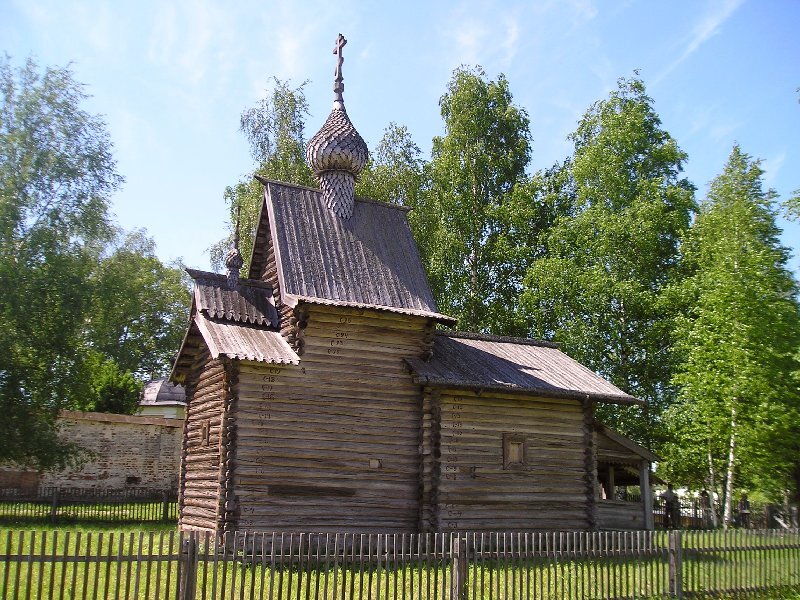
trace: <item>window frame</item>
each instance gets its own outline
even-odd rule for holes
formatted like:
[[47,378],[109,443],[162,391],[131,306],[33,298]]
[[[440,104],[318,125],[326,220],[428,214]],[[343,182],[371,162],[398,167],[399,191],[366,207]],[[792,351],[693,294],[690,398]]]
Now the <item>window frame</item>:
[[[527,442],[524,435],[517,433],[503,433],[503,470],[524,470],[527,465]],[[521,461],[512,461],[512,447],[516,445],[521,446]]]

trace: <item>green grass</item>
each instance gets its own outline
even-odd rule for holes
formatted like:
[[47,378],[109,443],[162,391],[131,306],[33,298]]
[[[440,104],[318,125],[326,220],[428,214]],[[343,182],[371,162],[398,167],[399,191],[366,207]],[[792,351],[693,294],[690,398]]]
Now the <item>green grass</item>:
[[[177,560],[179,538],[175,525],[150,523],[141,525],[79,524],[61,526],[23,525],[0,529],[0,555],[43,556],[94,556],[90,562],[46,561],[27,561],[0,563],[0,598],[174,598],[179,575]],[[223,560],[201,542],[199,552],[209,557],[198,562],[196,598],[363,598],[415,598],[448,597],[452,575],[448,561],[399,565],[357,560],[343,566],[323,562],[316,571],[306,567],[307,555],[298,567],[296,554],[291,568],[272,563],[269,553],[252,555],[252,546],[245,557],[239,551],[237,561]],[[667,588],[666,543],[667,533],[656,535],[658,557],[635,560],[621,556],[600,560],[562,558],[526,560],[487,557],[469,566],[466,577],[470,595],[479,598],[547,598],[662,597]],[[684,589],[782,586],[770,592],[754,592],[747,597],[800,599],[800,548],[789,547],[788,541],[798,542],[798,536],[765,538],[752,532],[724,535],[713,532],[683,533],[684,544],[692,547],[683,551]],[[148,555],[156,558],[141,563],[135,558]]]
[[[57,523],[123,522],[140,523],[145,521],[149,523],[159,523],[163,515],[164,504],[158,500],[150,502],[100,502],[91,504],[85,503],[67,503],[57,506],[56,517]],[[0,522],[6,525],[14,525],[28,523],[48,523],[51,518],[51,507],[49,503],[18,503],[0,502]],[[177,519],[177,502],[171,502],[168,508],[168,514],[174,526]]]

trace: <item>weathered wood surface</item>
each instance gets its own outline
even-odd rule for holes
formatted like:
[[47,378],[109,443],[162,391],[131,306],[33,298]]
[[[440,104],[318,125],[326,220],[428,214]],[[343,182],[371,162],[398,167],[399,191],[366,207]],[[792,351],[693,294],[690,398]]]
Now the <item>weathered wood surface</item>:
[[[426,503],[421,512],[421,522],[427,528],[435,530],[505,530],[584,529],[588,527],[586,487],[585,409],[579,401],[533,398],[515,394],[444,391],[438,394],[435,390],[425,393],[422,444],[425,469],[422,482],[423,498]],[[512,469],[503,469],[503,434],[513,434],[524,439],[526,451],[524,466]]]
[[237,442],[234,487],[239,510],[238,528],[331,531],[344,528],[356,531],[414,531],[418,529],[420,459],[419,446],[421,407],[419,388],[414,385],[402,359],[423,354],[429,347],[430,327],[426,319],[383,315],[374,311],[326,306],[306,306],[303,311],[293,311],[297,330],[302,320],[302,361],[300,366],[240,363],[237,388],[236,423]]
[[598,528],[606,530],[640,530],[645,529],[645,522],[643,506],[641,502],[629,502],[610,500],[601,500],[597,502],[598,524]]
[[635,465],[638,465],[642,457],[629,449],[601,434],[595,433],[594,437],[597,448],[597,452],[598,460],[610,462],[618,462]]
[[216,530],[220,499],[220,445],[222,422],[225,375],[222,362],[210,358],[207,348],[203,347],[199,350],[186,384],[187,398],[187,412],[184,433],[184,444],[181,464],[180,491],[180,528],[187,529]]

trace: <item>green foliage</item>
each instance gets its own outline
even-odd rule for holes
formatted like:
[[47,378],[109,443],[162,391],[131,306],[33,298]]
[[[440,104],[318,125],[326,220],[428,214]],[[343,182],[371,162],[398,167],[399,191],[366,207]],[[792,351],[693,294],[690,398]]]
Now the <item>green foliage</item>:
[[[257,174],[269,179],[316,187],[316,181],[305,161],[304,127],[308,109],[304,91],[305,82],[293,90],[288,83],[274,77],[274,86],[271,92],[255,106],[245,110],[240,118],[240,129],[245,135],[250,145],[252,155],[258,164]],[[252,255],[254,235],[263,201],[263,186],[248,176],[234,186],[226,188],[224,195],[230,214],[230,235],[210,247],[211,263],[215,269],[220,270],[224,267],[224,257],[230,245],[237,218],[240,218],[240,249],[244,260],[243,273],[247,273]]]
[[502,74],[494,81],[487,80],[483,70],[459,68],[454,73],[440,104],[446,134],[433,139],[432,158],[429,168],[430,189],[426,190],[424,202],[416,208],[421,214],[417,217],[424,226],[415,232],[431,285],[440,310],[457,318],[461,329],[509,333],[509,316],[520,288],[522,271],[512,266],[516,259],[515,242],[506,233],[510,228],[525,227],[527,202],[524,195],[515,195],[516,188],[527,181],[525,171],[531,155],[528,116],[524,110],[514,105],[507,80]]
[[102,354],[90,351],[88,362],[89,372],[91,373],[89,394],[80,407],[82,410],[123,414],[134,414],[138,408],[139,395],[142,387],[130,372],[123,371],[117,363],[110,359],[106,359]]
[[[763,191],[761,166],[735,145],[722,174],[712,182],[709,193],[684,244],[685,262],[689,275],[675,293],[685,300],[685,308],[677,322],[675,352],[680,364],[673,380],[679,387],[678,400],[669,413],[673,442],[666,447],[666,472],[687,481],[707,481],[710,468],[719,473],[735,473],[741,487],[757,487],[779,498],[783,490],[792,487],[793,473],[800,461],[800,399],[796,381],[786,375],[798,369],[796,349],[800,348],[800,318],[796,299],[797,285],[787,267],[788,250],[780,245],[773,191]],[[728,464],[731,438],[736,442],[734,465]]]
[[665,435],[658,416],[671,399],[669,347],[672,311],[664,288],[677,276],[678,246],[694,208],[693,185],[679,176],[686,156],[662,126],[640,79],[621,79],[609,98],[592,104],[571,137],[575,148],[574,155],[562,166],[546,174],[551,195],[560,196],[554,203],[554,224],[545,234],[546,254],[527,271],[521,305],[531,335],[560,341],[565,351],[628,392],[648,402],[647,408],[624,410],[600,406],[600,417],[613,427],[648,446],[657,448]]
[[78,408],[89,402],[112,407],[125,396],[130,406],[132,373],[164,372],[181,339],[175,317],[185,311],[186,291],[177,292],[174,283],[180,281],[179,271],[161,266],[153,254],[152,243],[141,234],[134,234],[108,255],[106,250],[119,236],[108,212],[109,197],[121,185],[104,122],[80,108],[87,96],[68,68],[39,68],[31,59],[15,70],[7,58],[0,60],[0,312],[0,409],[5,417],[0,423],[0,460],[47,469],[65,465],[74,449],[57,438],[56,419],[61,408]]
[[133,231],[117,242],[108,255],[99,260],[90,280],[92,295],[91,323],[87,333],[89,345],[114,361],[122,371],[133,373],[141,380],[166,375],[174,356],[181,344],[188,316],[189,293],[182,280],[182,269],[177,266],[166,266],[155,256],[155,243],[142,231]]
[[0,286],[0,361],[0,390],[5,416],[0,425],[0,459],[39,463],[44,467],[61,464],[63,455],[54,428],[56,414],[70,396],[84,394],[87,383],[81,378],[83,357],[74,351],[82,335],[84,316],[92,302],[86,284],[98,246],[109,239],[108,199],[121,182],[111,155],[111,146],[102,120],[79,109],[86,96],[68,68],[45,68],[41,74],[32,59],[16,70],[7,58],[0,60]]
[[391,203],[395,203],[414,208],[419,205],[421,192],[425,186],[424,177],[424,162],[421,156],[421,150],[413,140],[406,127],[392,122],[386,129],[376,148],[371,154],[370,160],[356,186],[356,195]]
[[793,193],[792,197],[786,199],[782,204],[784,212],[784,216],[788,219],[794,221],[800,220],[800,189],[796,189]]

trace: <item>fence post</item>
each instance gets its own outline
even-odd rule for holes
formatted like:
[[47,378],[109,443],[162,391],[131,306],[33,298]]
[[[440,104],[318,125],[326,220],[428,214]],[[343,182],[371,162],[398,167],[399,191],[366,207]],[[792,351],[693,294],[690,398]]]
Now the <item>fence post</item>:
[[197,550],[197,538],[195,532],[188,532],[188,537],[184,539],[181,549],[179,561],[179,579],[178,600],[194,600],[196,589],[196,582],[198,561]]
[[50,519],[52,523],[55,523],[57,519],[58,505],[58,488],[54,488],[52,494],[51,504]]
[[169,521],[169,497],[166,491],[162,495],[162,520],[166,522]]
[[669,548],[668,553],[669,561],[668,565],[669,571],[669,592],[672,597],[680,599],[683,595],[682,574],[682,557],[681,534],[680,530],[668,530]]
[[467,538],[456,533],[451,536],[451,600],[466,600],[467,596],[467,564],[468,560],[467,551]]

